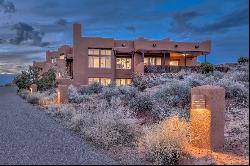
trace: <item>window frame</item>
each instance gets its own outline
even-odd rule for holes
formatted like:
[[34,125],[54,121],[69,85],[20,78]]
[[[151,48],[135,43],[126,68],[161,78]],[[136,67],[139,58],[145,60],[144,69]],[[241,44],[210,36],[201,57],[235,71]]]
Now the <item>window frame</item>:
[[[111,57],[112,55],[112,49],[108,48],[88,48],[88,64],[88,68],[101,69],[111,69],[112,67],[112,61],[111,63],[112,59]],[[90,65],[90,59],[89,57],[98,57],[98,67],[91,67],[95,65]],[[102,65],[103,63],[103,58],[104,60],[104,66]],[[103,55],[103,51],[105,52]],[[109,52],[111,53],[106,53]],[[97,53],[98,51],[98,55]]]
[[[132,58],[130,57],[116,57],[116,69],[123,70],[131,70],[132,68]],[[123,65],[122,61],[123,62],[124,59],[125,61],[125,68],[121,68],[123,67],[119,68],[118,65],[124,66]],[[121,64],[119,64],[117,63],[119,58],[121,63]],[[130,66],[128,69],[128,65],[130,61]]]

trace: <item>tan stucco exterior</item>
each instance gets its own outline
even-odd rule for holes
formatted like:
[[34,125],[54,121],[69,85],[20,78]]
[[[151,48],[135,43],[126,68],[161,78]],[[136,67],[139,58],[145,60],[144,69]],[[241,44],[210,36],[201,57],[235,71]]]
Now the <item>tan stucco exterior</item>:
[[[110,78],[114,83],[117,78],[131,78],[133,73],[137,73],[144,74],[144,57],[157,57],[161,58],[161,65],[166,66],[170,65],[170,61],[178,61],[178,65],[183,66],[195,66],[197,57],[201,55],[208,54],[211,50],[211,41],[197,42],[173,42],[168,39],[156,40],[148,40],[143,38],[139,38],[135,40],[115,40],[111,38],[88,37],[84,37],[81,25],[77,23],[73,25],[73,48],[68,46],[64,46],[55,51],[46,51],[46,62],[34,62],[35,65],[41,68],[43,73],[50,68],[53,68],[62,75],[63,71],[72,71],[66,73],[66,77],[69,74],[71,79],[66,81],[60,80],[63,82],[71,83],[79,86],[88,84],[88,78]],[[111,59],[111,68],[89,68],[88,56],[88,49],[108,49],[112,50]],[[116,69],[116,58],[120,57],[126,57],[131,58],[131,69]],[[65,59],[59,59],[61,54],[65,54]],[[51,58],[57,58],[55,63],[51,63]]]

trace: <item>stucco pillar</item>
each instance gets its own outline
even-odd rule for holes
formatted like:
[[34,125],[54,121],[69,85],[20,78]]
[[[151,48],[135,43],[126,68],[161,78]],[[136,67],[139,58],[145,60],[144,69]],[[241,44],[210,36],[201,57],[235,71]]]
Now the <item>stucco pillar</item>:
[[215,150],[220,147],[224,144],[224,131],[225,119],[224,115],[225,107],[225,89],[221,87],[216,86],[204,85],[205,86],[200,86],[192,88],[191,92],[192,100],[192,106],[190,114],[191,138],[191,143],[195,146],[201,148],[209,149],[211,150]]
[[134,56],[134,72],[138,74],[144,74],[144,55],[141,55],[137,53],[135,53]]
[[56,91],[57,91],[57,103],[59,104],[63,104],[68,103],[68,86],[66,85],[58,85],[58,87]]

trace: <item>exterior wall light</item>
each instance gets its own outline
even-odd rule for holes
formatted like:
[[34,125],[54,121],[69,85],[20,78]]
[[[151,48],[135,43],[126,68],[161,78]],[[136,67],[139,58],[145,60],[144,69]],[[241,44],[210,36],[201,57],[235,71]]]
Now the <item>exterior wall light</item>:
[[221,87],[215,86],[203,85],[205,86],[200,86],[192,88],[191,93],[192,99],[190,115],[191,140],[191,144],[196,147],[205,149],[214,150],[220,147],[224,144],[224,131],[225,119],[224,115],[225,107],[225,89]]
[[123,42],[122,47],[125,47],[127,45],[124,43]]
[[60,104],[64,103],[63,104],[68,102],[68,86],[66,85],[59,85],[56,91],[57,96],[56,103]]
[[177,48],[179,46],[177,44],[173,47]]
[[195,47],[196,49],[199,48],[199,45],[196,45]]
[[156,47],[156,44],[155,43],[151,46]]

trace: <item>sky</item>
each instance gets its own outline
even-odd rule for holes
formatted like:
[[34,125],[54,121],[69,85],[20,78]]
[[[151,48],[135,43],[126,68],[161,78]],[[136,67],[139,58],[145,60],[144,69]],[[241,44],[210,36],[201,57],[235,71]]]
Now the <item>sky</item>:
[[[54,50],[64,44],[72,45],[72,24],[76,22],[81,23],[83,27],[83,36],[92,37],[110,37],[116,39],[126,39],[130,40],[142,37],[149,39],[159,39],[168,38],[173,41],[199,41],[212,40],[212,50],[207,59],[210,63],[217,64],[236,62],[240,56],[249,56],[249,0],[38,0],[0,0],[0,74],[15,74],[26,68],[35,61],[43,61],[45,58],[45,50]],[[204,61],[200,57],[198,61]]]

